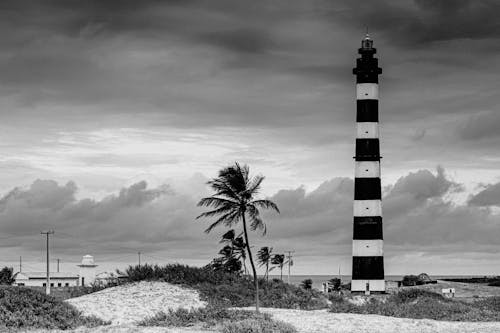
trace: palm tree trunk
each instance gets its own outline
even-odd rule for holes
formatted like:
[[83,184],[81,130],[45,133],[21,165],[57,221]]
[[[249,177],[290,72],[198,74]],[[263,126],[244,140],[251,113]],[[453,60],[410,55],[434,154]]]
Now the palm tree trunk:
[[266,262],[266,280],[268,283],[269,271],[269,262]]
[[282,272],[283,266],[280,266],[280,276],[281,282],[283,280],[282,277]]
[[255,292],[256,312],[259,313],[259,299],[258,280],[256,271],[248,239],[247,227],[246,224],[245,214],[243,211],[242,217],[243,227],[246,245],[248,253],[248,255],[252,269],[254,278]]
[[246,259],[246,257],[241,258],[243,259],[244,274],[245,275],[247,275]]

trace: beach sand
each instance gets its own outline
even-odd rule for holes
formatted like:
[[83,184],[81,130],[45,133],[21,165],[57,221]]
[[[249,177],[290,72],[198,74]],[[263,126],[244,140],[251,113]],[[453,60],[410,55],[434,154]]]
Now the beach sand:
[[464,322],[451,322],[420,319],[395,318],[386,316],[334,313],[330,313],[325,310],[318,310],[312,311],[281,309],[266,308],[261,311],[272,314],[274,319],[278,319],[293,325],[301,333],[355,333],[388,333],[392,332],[397,333],[454,333],[458,332],[465,333],[481,333],[500,332],[500,322],[482,322],[478,323]]

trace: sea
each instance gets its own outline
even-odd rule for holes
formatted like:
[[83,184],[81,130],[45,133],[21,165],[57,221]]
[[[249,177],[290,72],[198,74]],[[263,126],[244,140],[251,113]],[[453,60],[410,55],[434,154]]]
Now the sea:
[[[290,283],[294,285],[300,285],[303,280],[307,279],[311,279],[313,283],[312,287],[319,290],[322,290],[322,283],[327,281],[333,278],[338,278],[338,275],[290,275]],[[459,278],[463,278],[484,277],[484,275],[429,275],[433,279],[444,279]],[[405,275],[386,275],[385,278],[386,281],[401,281]],[[342,283],[347,283],[351,281],[351,275],[340,275]],[[280,276],[278,275],[269,275],[269,279],[278,278],[279,280]],[[283,281],[288,282],[288,277],[285,273],[283,276]]]

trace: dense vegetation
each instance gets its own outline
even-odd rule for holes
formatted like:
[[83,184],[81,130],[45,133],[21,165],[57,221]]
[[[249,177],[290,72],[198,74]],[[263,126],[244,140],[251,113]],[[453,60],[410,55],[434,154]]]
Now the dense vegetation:
[[477,301],[473,303],[467,303],[446,298],[439,294],[421,289],[409,289],[390,296],[383,300],[372,298],[367,302],[361,305],[356,305],[341,297],[331,297],[332,304],[330,308],[330,312],[343,313],[374,314],[405,318],[445,320],[450,321],[500,321],[500,297],[492,297]]
[[445,278],[441,280],[454,282],[469,283],[490,283],[499,282],[500,280],[500,276],[485,276],[483,277],[460,278]]
[[[223,271],[213,270],[210,265],[203,268],[191,267],[178,264],[172,264],[164,266],[152,265],[129,266],[125,272],[129,277],[131,281],[153,280],[179,284],[198,290],[202,298],[213,305],[242,307],[254,305],[254,285],[251,279],[240,275]],[[327,307],[327,301],[324,295],[315,289],[305,289],[285,283],[278,279],[270,281],[259,279],[259,296],[262,306],[268,307],[285,308],[318,309]]]
[[413,286],[427,284],[433,284],[437,283],[437,280],[434,280],[430,278],[428,274],[424,273],[422,273],[418,275],[407,275],[403,277],[402,284],[404,286]]
[[231,333],[235,332],[260,333],[294,333],[297,331],[291,325],[273,320],[269,314],[260,314],[252,311],[236,310],[230,310],[225,308],[209,306],[209,307],[193,310],[179,309],[175,311],[171,310],[167,313],[161,312],[154,316],[146,319],[139,323],[140,326],[184,327],[198,325],[204,328],[213,328],[218,327],[224,332]]
[[14,282],[13,273],[13,268],[11,267],[5,267],[0,270],[0,285],[10,285]]
[[81,326],[85,326],[92,327],[107,324],[106,322],[94,317],[84,317],[72,306],[45,294],[28,288],[10,287],[0,287],[0,329],[5,328],[11,329],[28,328],[65,329]]
[[297,331],[293,326],[287,323],[281,321],[275,320],[269,317],[262,318],[253,318],[235,322],[228,322],[224,323],[221,332],[224,333],[296,333]]
[[495,281],[493,281],[488,283],[488,286],[491,286],[500,287],[500,279],[499,279]]

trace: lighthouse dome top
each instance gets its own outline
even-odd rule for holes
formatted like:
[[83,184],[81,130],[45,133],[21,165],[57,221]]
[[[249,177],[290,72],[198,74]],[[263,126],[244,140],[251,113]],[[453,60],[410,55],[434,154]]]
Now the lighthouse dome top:
[[84,255],[82,258],[81,265],[86,265],[84,266],[91,265],[95,265],[94,261],[94,257],[90,255]]
[[373,41],[369,35],[368,33],[367,33],[362,41],[361,46],[362,49],[372,49],[373,47]]

